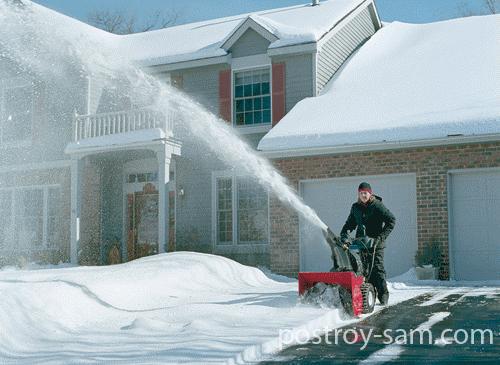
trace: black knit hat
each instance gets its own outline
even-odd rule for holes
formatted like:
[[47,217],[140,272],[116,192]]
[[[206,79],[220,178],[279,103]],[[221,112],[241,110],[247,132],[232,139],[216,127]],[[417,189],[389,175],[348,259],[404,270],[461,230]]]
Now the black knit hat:
[[372,193],[371,185],[370,184],[366,182],[363,182],[359,185],[358,190],[359,191],[367,191],[371,193]]

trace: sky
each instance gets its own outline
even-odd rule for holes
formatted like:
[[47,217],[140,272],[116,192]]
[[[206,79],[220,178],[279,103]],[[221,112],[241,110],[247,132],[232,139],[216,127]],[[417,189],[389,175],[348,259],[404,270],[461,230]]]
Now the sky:
[[[139,20],[149,17],[155,10],[174,11],[178,16],[177,24],[199,21],[261,10],[309,3],[309,0],[186,0],[182,1],[176,0],[34,0],[38,3],[80,20],[87,21],[89,12],[100,10],[117,10],[136,15]],[[484,0],[375,0],[381,21],[390,22],[395,20],[413,23],[424,23],[460,17],[465,8],[477,12],[482,10]]]

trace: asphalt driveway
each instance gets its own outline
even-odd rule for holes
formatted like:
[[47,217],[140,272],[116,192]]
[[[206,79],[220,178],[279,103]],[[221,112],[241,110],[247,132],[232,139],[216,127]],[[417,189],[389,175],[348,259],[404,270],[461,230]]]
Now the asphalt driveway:
[[272,360],[261,362],[262,365],[281,364],[329,364],[336,363],[347,364],[364,363],[373,364],[389,362],[393,363],[416,364],[498,363],[500,356],[500,287],[488,288],[471,287],[452,290],[444,288],[443,293],[425,294],[408,301],[386,308],[354,325],[341,328],[337,333],[331,332],[313,343],[291,347],[281,352]]

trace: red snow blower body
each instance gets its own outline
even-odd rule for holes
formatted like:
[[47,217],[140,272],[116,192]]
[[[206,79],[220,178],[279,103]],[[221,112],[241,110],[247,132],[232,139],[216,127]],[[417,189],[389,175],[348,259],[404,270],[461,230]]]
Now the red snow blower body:
[[374,309],[376,296],[374,287],[366,281],[371,272],[370,258],[369,251],[373,244],[373,240],[367,237],[359,237],[354,240],[348,245],[341,243],[339,238],[328,229],[324,234],[326,239],[332,250],[333,268],[328,272],[300,272],[298,275],[298,286],[299,294],[303,299],[307,297],[309,293],[314,293],[320,295],[329,288],[335,288],[341,291],[340,296],[341,303],[348,313],[358,316],[364,313],[371,313]]

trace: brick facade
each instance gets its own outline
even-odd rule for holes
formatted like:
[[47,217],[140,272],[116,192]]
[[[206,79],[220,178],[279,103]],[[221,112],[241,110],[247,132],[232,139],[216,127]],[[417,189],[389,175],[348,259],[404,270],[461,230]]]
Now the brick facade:
[[[416,173],[418,250],[421,250],[424,244],[432,240],[438,242],[444,254],[440,275],[440,279],[449,279],[448,236],[448,199],[447,190],[448,170],[500,167],[500,141],[496,142],[429,147],[395,150],[351,153],[332,155],[275,159],[274,163],[277,169],[288,178],[292,187],[298,189],[299,181],[309,179],[319,179],[351,176],[411,173]],[[271,234],[271,270],[287,275],[295,276],[299,269],[299,227],[297,214],[272,198],[270,206]]]

